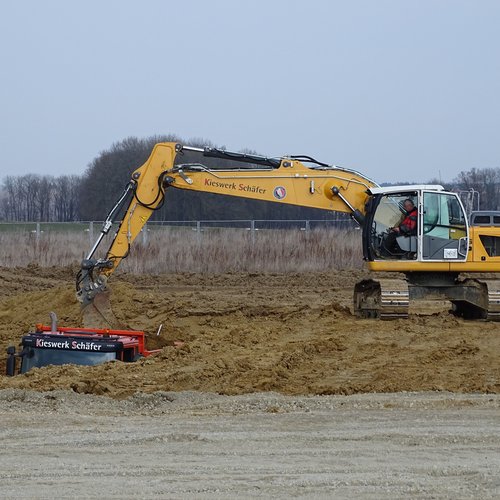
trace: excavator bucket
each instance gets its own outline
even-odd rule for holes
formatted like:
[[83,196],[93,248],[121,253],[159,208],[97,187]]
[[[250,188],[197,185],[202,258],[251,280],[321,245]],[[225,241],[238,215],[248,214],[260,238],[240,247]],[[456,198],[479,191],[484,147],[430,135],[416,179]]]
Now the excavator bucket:
[[81,304],[82,318],[83,324],[85,328],[118,328],[118,321],[112,310],[111,303],[111,292],[107,285],[107,276],[103,274],[96,277],[94,277],[93,271],[96,266],[94,261],[88,259],[83,261],[81,271],[78,273],[76,287],[77,291],[76,295],[77,299]]
[[85,328],[98,328],[102,329],[109,328],[118,328],[118,321],[112,310],[110,296],[112,291],[108,290],[97,294],[94,298],[92,302],[82,306],[82,314],[83,324]]

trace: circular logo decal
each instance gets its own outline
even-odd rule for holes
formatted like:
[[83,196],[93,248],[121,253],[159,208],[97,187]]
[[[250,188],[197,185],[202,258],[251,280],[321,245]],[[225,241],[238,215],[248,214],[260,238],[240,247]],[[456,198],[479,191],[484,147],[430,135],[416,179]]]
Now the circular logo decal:
[[287,193],[285,187],[279,186],[274,189],[273,194],[276,199],[281,200],[285,198]]

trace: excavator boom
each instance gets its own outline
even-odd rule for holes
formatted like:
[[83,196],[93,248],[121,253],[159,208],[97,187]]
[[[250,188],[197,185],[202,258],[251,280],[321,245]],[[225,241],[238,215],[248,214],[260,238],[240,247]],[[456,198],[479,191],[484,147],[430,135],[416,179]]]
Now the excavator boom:
[[[348,213],[361,223],[364,217],[364,207],[368,197],[368,189],[377,186],[375,182],[353,170],[328,165],[308,156],[287,156],[279,158],[272,158],[209,148],[201,149],[173,143],[159,143],[154,148],[148,160],[132,174],[131,179],[124,192],[107,217],[98,240],[83,262],[77,285],[79,300],[85,305],[91,303],[96,295],[105,289],[107,279],[129,253],[132,244],[154,211],[164,203],[166,191],[171,187],[186,190],[206,192]],[[105,257],[99,260],[93,258],[104,236],[112,226],[114,216],[128,203],[126,211]],[[231,160],[231,168],[209,168],[203,164],[203,157]],[[200,153],[200,163],[181,163],[183,153],[188,151]]]

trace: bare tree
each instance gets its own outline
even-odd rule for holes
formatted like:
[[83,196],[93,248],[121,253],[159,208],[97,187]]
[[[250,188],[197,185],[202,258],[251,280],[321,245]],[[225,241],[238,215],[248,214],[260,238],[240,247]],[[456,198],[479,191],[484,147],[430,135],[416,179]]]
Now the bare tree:
[[460,172],[455,181],[459,189],[465,190],[469,190],[473,189],[479,193],[480,197],[480,209],[485,210],[500,210],[500,168],[472,168],[471,170]]
[[20,177],[8,176],[3,181],[2,194],[0,201],[1,218],[8,221],[32,221],[40,222],[78,220],[78,205],[80,180],[79,176],[64,176],[57,178],[35,174],[28,174]]
[[61,176],[53,180],[53,215],[52,220],[61,222],[64,221],[71,221],[79,219],[78,218],[79,190],[81,182],[80,177],[72,175],[74,176]]

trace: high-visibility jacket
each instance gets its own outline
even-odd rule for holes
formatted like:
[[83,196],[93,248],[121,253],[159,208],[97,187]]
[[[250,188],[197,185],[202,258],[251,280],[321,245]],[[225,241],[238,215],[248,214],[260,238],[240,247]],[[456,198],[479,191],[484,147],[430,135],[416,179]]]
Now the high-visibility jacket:
[[403,220],[399,227],[401,233],[407,235],[416,234],[418,212],[415,206],[412,211],[408,213],[408,214]]

